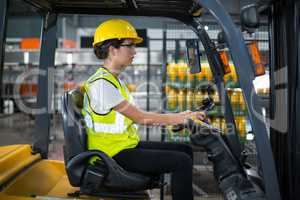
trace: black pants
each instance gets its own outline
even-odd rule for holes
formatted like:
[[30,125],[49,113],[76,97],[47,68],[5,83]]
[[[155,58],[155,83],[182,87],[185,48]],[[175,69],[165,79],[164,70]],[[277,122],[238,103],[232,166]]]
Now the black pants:
[[124,169],[130,171],[140,173],[158,175],[164,173],[171,173],[171,187],[173,200],[193,200],[192,177],[193,154],[192,149],[189,145],[173,143],[151,142],[140,142],[136,148],[131,149],[127,149],[122,151],[113,157]]

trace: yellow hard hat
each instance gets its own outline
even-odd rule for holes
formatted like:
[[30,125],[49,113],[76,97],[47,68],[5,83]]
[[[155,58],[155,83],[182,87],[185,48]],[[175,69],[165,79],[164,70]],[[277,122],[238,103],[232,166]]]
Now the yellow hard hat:
[[135,44],[141,43],[143,40],[143,38],[139,37],[135,29],[128,21],[121,19],[111,19],[104,22],[98,26],[94,34],[94,39],[93,46],[94,46],[98,43],[108,40],[113,39],[125,39],[127,38],[132,39]]

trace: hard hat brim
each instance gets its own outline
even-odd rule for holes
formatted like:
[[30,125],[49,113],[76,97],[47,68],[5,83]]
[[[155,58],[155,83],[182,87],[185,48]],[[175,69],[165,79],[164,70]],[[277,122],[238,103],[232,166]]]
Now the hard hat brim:
[[139,43],[143,42],[144,39],[138,36],[135,38],[134,37],[134,42],[135,44],[139,44]]
[[[133,39],[133,43],[136,44],[138,44],[144,41],[145,40],[141,37],[138,36],[134,38],[126,38],[129,39]],[[93,42],[93,47],[97,44],[105,41],[100,41],[102,42]]]

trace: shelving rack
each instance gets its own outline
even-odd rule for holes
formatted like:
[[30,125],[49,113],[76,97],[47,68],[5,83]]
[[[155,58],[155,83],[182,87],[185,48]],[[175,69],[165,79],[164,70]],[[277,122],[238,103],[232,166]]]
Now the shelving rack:
[[[192,100],[194,102],[198,101],[198,107],[200,104],[201,99],[205,96],[209,96],[214,98],[216,102],[215,109],[207,113],[212,120],[212,124],[226,131],[226,126],[224,118],[224,105],[221,105],[220,98],[217,93],[217,89],[212,77],[211,70],[208,64],[206,56],[203,50],[202,44],[198,44],[201,54],[202,69],[211,71],[203,77],[196,74],[193,77],[200,80],[188,80],[190,75],[187,71],[185,76],[185,78],[178,79],[178,74],[173,75],[174,77],[170,79],[170,73],[178,73],[176,72],[170,72],[171,65],[177,65],[182,72],[181,65],[186,65],[185,47],[184,49],[186,39],[196,39],[196,34],[183,24],[174,23],[165,25],[164,39],[165,43],[163,53],[164,57],[163,59],[165,64],[163,67],[164,71],[162,75],[166,76],[162,78],[164,81],[162,88],[162,99],[164,99],[163,106],[165,112],[176,112],[183,111],[186,109],[195,109],[195,107],[187,106],[178,106],[182,109],[175,108],[170,108],[168,105],[170,99],[176,99],[182,103],[182,99],[188,102]],[[231,63],[231,73],[224,76],[226,90],[233,106],[233,112],[241,140],[244,141],[248,130],[252,129],[247,121],[247,111],[244,103],[243,96],[236,78],[234,66]],[[250,35],[244,34],[245,40],[249,42],[254,40],[258,41],[259,48],[262,53],[263,59],[267,62],[263,63],[268,67],[268,33],[266,27],[262,26],[257,33]],[[189,142],[188,133],[175,133],[168,131],[162,130],[162,140],[166,141]],[[215,43],[217,41],[217,36],[221,28],[214,24],[208,24],[206,28],[209,35]],[[208,95],[207,88],[208,86],[212,86],[212,90],[210,95]],[[198,95],[200,90],[202,94]],[[196,90],[192,87],[197,87]],[[263,94],[266,96],[269,94]]]

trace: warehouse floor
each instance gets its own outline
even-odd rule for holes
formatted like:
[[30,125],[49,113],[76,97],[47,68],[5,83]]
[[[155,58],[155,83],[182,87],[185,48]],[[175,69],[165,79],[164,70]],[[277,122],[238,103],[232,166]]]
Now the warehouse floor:
[[[14,115],[6,116],[0,116],[0,124],[1,130],[0,135],[1,139],[0,141],[0,145],[19,144],[23,144],[27,143],[32,144],[36,138],[34,135],[34,119],[32,116],[19,113]],[[202,200],[206,199],[213,200],[221,200],[223,199],[220,195],[213,177],[212,169],[207,160],[205,153],[201,152],[195,152],[194,159],[194,181],[193,186],[194,188],[195,200]],[[63,160],[62,146],[64,142],[63,139],[63,133],[59,115],[54,115],[52,122],[52,127],[50,133],[51,142],[49,146],[49,159]],[[159,197],[160,191],[158,190],[151,190],[150,193],[153,200],[158,200],[161,198]],[[170,188],[166,185],[164,199],[169,200],[171,199],[170,194]],[[155,133],[153,138],[149,137],[153,140],[158,140],[161,138]],[[165,182],[169,182],[170,177],[166,175]],[[145,138],[145,134],[140,137]]]

